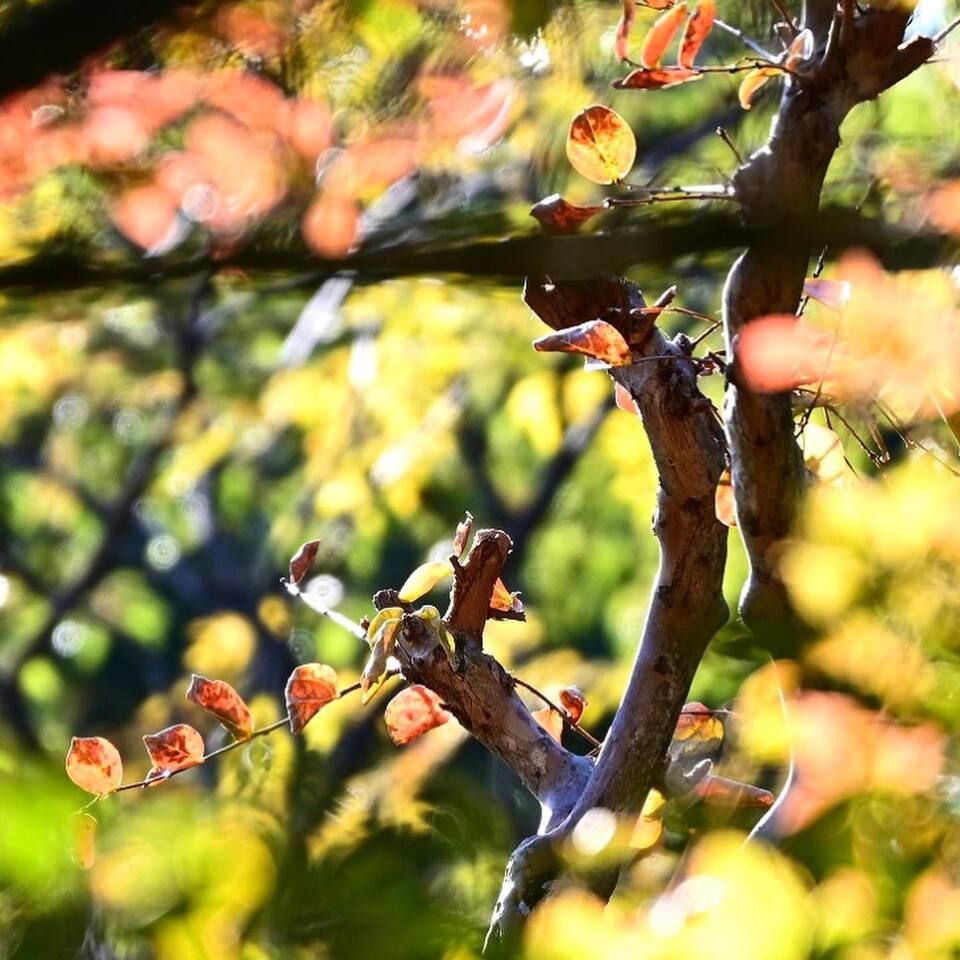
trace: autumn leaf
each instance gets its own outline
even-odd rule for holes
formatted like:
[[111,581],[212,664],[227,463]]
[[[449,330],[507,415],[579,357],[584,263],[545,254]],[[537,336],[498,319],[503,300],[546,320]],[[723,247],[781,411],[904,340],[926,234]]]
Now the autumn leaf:
[[679,84],[701,79],[703,75],[698,70],[679,66],[652,69],[638,69],[631,72],[627,77],[613,82],[613,87],[617,89],[661,89],[671,87]]
[[538,220],[547,232],[559,234],[575,232],[585,222],[606,209],[604,205],[600,204],[581,206],[570,203],[556,193],[536,203],[529,213]]
[[154,767],[149,776],[167,776],[175,772],[196,766],[204,762],[205,746],[201,734],[189,724],[176,724],[162,730],[155,734],[146,735],[142,738]]
[[705,742],[722,740],[724,732],[722,723],[715,713],[700,702],[693,701],[684,705],[675,729],[674,740],[684,742]]
[[646,850],[653,846],[660,838],[663,832],[663,827],[661,811],[666,801],[664,796],[659,790],[652,788],[648,794],[641,812],[634,827],[629,844],[633,849]]
[[718,520],[726,526],[732,528],[737,526],[735,506],[735,500],[730,469],[725,469],[721,475],[717,485],[715,497],[715,514]]
[[711,774],[700,779],[693,789],[692,794],[709,805],[740,809],[747,808],[769,808],[775,799],[769,791],[747,783]]
[[453,542],[453,553],[458,559],[462,559],[467,551],[467,549],[473,528],[474,519],[471,513],[467,510],[463,520],[457,526]]
[[608,184],[621,180],[632,168],[636,155],[636,140],[632,130],[625,120],[615,111],[602,105],[592,105],[580,112],[571,122],[566,143],[566,154],[573,168],[588,180],[598,184]]
[[562,715],[556,710],[550,707],[547,707],[530,712],[533,719],[555,740],[559,743],[561,741],[564,725],[564,720]]
[[84,870],[90,869],[94,865],[96,854],[96,838],[97,820],[87,812],[77,812],[71,816],[71,855],[74,862]]
[[629,37],[635,17],[636,5],[636,0],[623,0],[621,14],[616,28],[615,53],[618,59],[622,60],[627,59]]
[[233,687],[224,681],[213,680],[194,674],[189,688],[185,696],[212,715],[238,740],[248,739],[253,731],[253,720],[248,706]]
[[379,632],[387,621],[394,621],[394,629],[395,629],[404,613],[404,609],[400,607],[390,607],[379,611],[367,627],[366,638],[368,645],[372,648]]
[[430,561],[419,566],[408,576],[398,594],[399,599],[403,602],[413,602],[428,593],[445,578],[451,576],[453,571],[449,561]]
[[320,544],[320,540],[310,540],[301,545],[289,562],[289,574],[288,583],[294,586],[299,586],[315,560]]
[[502,579],[498,577],[494,585],[489,606],[494,610],[505,612],[519,613],[523,613],[523,605],[519,592],[510,592],[507,588]]
[[615,383],[615,402],[617,407],[625,412],[635,415],[640,415],[640,411],[639,407],[628,389],[619,383]]
[[785,60],[785,68],[790,71],[795,70],[803,63],[812,57],[815,43],[813,33],[809,28],[805,28],[796,35],[788,48]]
[[534,349],[541,352],[564,352],[581,353],[612,366],[622,366],[629,365],[632,359],[629,345],[620,332],[608,322],[601,320],[591,320],[573,327],[566,328],[543,336],[533,342]]
[[337,675],[331,667],[317,663],[308,663],[296,667],[288,679],[285,689],[285,699],[291,730],[295,734],[300,734],[311,719],[328,703],[338,698]]
[[701,0],[686,26],[681,40],[678,64],[682,67],[692,68],[702,46],[713,27],[716,15],[716,7],[715,0]]
[[388,704],[385,710],[384,717],[389,734],[395,744],[404,745],[416,739],[424,733],[449,721],[452,715],[443,707],[440,697],[430,689],[419,684],[408,687],[395,696]]
[[109,740],[99,737],[80,738],[73,737],[66,758],[66,773],[77,786],[93,794],[102,795],[115,791],[122,781],[122,761],[118,750]]
[[738,95],[741,107],[745,110],[751,109],[754,96],[767,82],[771,78],[779,75],[782,71],[772,68],[755,68],[747,73],[739,86]]
[[561,690],[558,698],[560,704],[566,712],[571,723],[578,724],[587,705],[587,701],[584,692],[578,687],[572,685]]
[[644,68],[652,69],[657,67],[665,51],[672,41],[687,13],[687,4],[683,1],[661,15],[652,26],[647,34],[641,49],[640,62]]

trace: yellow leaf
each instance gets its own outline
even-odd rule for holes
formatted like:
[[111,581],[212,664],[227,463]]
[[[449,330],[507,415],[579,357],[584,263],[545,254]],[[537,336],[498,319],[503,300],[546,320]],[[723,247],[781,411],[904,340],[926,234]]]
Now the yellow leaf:
[[423,564],[415,569],[407,578],[399,592],[399,599],[404,602],[413,602],[428,593],[445,578],[452,575],[452,568],[449,561],[432,561]]
[[636,141],[633,131],[627,123],[616,111],[601,105],[592,105],[580,112],[571,122],[566,143],[566,154],[573,168],[587,179],[598,184],[606,184],[621,180],[632,168],[636,155]]

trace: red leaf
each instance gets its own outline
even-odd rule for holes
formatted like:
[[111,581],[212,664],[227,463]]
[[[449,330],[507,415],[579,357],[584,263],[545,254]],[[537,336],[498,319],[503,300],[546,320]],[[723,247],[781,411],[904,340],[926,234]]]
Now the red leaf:
[[509,591],[500,577],[498,577],[493,589],[490,601],[490,607],[494,610],[506,612],[519,613],[523,613],[523,604],[518,593]]
[[673,39],[687,13],[687,7],[685,2],[681,2],[677,6],[661,15],[655,22],[648,33],[641,49],[640,62],[643,67],[650,69],[657,67],[663,54]]
[[677,66],[655,69],[638,69],[633,71],[626,77],[620,80],[614,81],[613,86],[618,89],[658,89],[665,88],[691,81],[701,79],[702,74],[696,70],[690,68]]
[[596,205],[580,206],[569,203],[558,194],[554,194],[540,201],[531,209],[530,214],[539,221],[546,231],[552,233],[573,233],[585,222],[606,209],[604,205]]
[[625,339],[615,327],[603,320],[593,320],[543,336],[533,342],[534,349],[541,352],[567,352],[584,354],[613,366],[624,366],[631,362],[630,348]]
[[[151,735],[146,735],[142,738],[155,769],[157,776],[168,775],[177,771],[190,768],[203,763],[205,750],[203,738],[197,730],[188,724],[176,724]],[[151,779],[155,771],[151,771]]]
[[702,46],[713,27],[715,21],[716,9],[715,0],[701,0],[686,26],[681,42],[678,63],[681,67],[692,68]]
[[65,762],[67,775],[76,785],[93,794],[100,795],[112,792],[120,785],[122,778],[122,761],[118,750],[109,740],[100,737],[80,738],[73,737]]
[[320,540],[311,540],[302,544],[289,563],[289,583],[297,587],[309,571],[318,551],[320,544]]
[[567,713],[569,719],[572,723],[577,724],[581,718],[587,704],[586,698],[582,690],[575,686],[569,686],[560,691],[559,698],[560,704]]
[[404,745],[416,739],[424,733],[449,721],[452,715],[442,706],[440,697],[427,687],[418,684],[405,688],[391,700],[386,707],[384,716],[389,735],[395,744]]
[[202,676],[194,674],[185,698],[195,703],[212,715],[238,740],[248,739],[253,731],[252,717],[248,706],[233,687],[224,681],[210,680]]
[[311,663],[298,666],[291,674],[285,687],[285,698],[291,729],[294,734],[300,734],[307,724],[324,705],[338,698],[337,681],[336,673],[331,667],[316,663]]
[[615,46],[615,52],[618,59],[623,60],[628,58],[628,42],[635,16],[636,0],[623,0],[621,16],[617,24]]

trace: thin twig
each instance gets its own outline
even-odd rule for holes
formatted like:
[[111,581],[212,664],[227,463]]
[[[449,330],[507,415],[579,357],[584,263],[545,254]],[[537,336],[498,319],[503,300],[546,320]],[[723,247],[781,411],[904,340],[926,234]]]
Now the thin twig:
[[769,60],[773,60],[776,58],[770,52],[766,50],[756,41],[747,35],[740,29],[720,19],[714,19],[714,26],[723,30],[735,37],[746,46],[762,57]]
[[770,0],[772,5],[781,17],[783,17],[788,27],[792,32],[793,36],[799,35],[800,30],[790,14],[783,5],[782,0]]
[[298,585],[285,580],[282,580],[289,594],[298,597],[310,608],[321,615],[326,617],[359,639],[366,641],[366,632],[361,626],[339,612],[328,607],[307,592],[301,590]]
[[742,155],[730,136],[729,132],[722,126],[716,127],[716,133],[732,152],[739,165],[743,165],[745,161]]
[[960,16],[958,16],[941,30],[933,39],[933,44],[938,45],[944,41],[960,24]]

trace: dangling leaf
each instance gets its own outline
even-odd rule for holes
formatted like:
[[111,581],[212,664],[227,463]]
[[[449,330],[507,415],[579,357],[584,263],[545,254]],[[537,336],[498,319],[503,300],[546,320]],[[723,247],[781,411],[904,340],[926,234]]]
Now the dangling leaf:
[[285,689],[285,699],[291,730],[295,734],[301,733],[309,721],[328,703],[338,698],[337,675],[331,667],[317,663],[308,663],[296,667],[288,679]]
[[402,602],[413,602],[428,593],[439,583],[447,577],[452,576],[453,571],[449,561],[430,561],[419,566],[409,575],[400,590],[398,596]]
[[758,91],[765,85],[770,78],[780,75],[780,71],[770,68],[755,68],[746,74],[739,87],[738,94],[740,104],[745,111],[751,109],[753,99]]
[[94,864],[96,856],[96,838],[97,820],[87,812],[77,812],[71,816],[71,853],[73,861],[84,870],[90,869]]
[[576,231],[585,222],[606,209],[604,205],[596,205],[580,206],[569,203],[558,194],[554,194],[537,203],[530,211],[531,215],[538,220],[547,232],[558,234],[571,233]]
[[65,764],[68,777],[83,790],[98,795],[110,793],[118,787],[122,780],[122,761],[118,750],[109,740],[99,737],[79,738],[73,737],[67,754]]
[[703,75],[699,70],[678,66],[653,69],[638,69],[631,72],[627,77],[613,82],[613,87],[617,89],[662,89],[674,86],[679,84],[701,79]]
[[687,13],[687,4],[683,1],[661,15],[652,26],[647,34],[641,49],[640,62],[644,68],[651,69],[658,67],[662,56],[671,43]]
[[608,184],[621,180],[632,168],[636,155],[636,141],[633,131],[627,123],[616,111],[601,105],[592,105],[580,112],[571,122],[566,143],[566,154],[574,169],[587,179],[598,184]]
[[459,523],[456,530],[453,542],[453,553],[458,559],[462,559],[466,553],[472,532],[474,520],[472,515],[469,511],[465,513],[464,520]]
[[570,721],[574,724],[578,724],[587,705],[586,696],[579,687],[574,686],[570,686],[561,690],[558,698],[560,704],[566,712]]
[[635,17],[636,5],[636,0],[623,0],[621,14],[616,28],[615,53],[618,59],[625,60],[628,56],[628,43],[630,34]]
[[581,353],[612,366],[622,366],[630,364],[632,360],[629,344],[615,327],[603,320],[592,320],[581,324],[551,333],[539,338],[533,342],[534,349],[541,352],[564,352]]
[[176,724],[162,730],[155,734],[146,735],[142,738],[154,767],[150,776],[167,776],[177,771],[194,767],[204,762],[205,746],[201,734],[189,724]]
[[248,706],[233,687],[224,681],[210,680],[194,673],[189,689],[186,694],[186,698],[195,703],[213,716],[238,740],[248,739],[253,731],[253,720]]
[[304,542],[289,562],[289,574],[288,583],[293,586],[299,586],[311,567],[317,554],[320,544],[318,539]]
[[682,67],[692,68],[702,46],[713,27],[716,15],[716,9],[715,0],[701,0],[686,26],[681,40],[678,64]]
[[389,734],[395,744],[404,745],[414,740],[429,730],[447,723],[452,716],[443,706],[440,698],[436,693],[424,686],[417,684],[406,688],[396,695],[388,704],[385,710],[384,717]]

